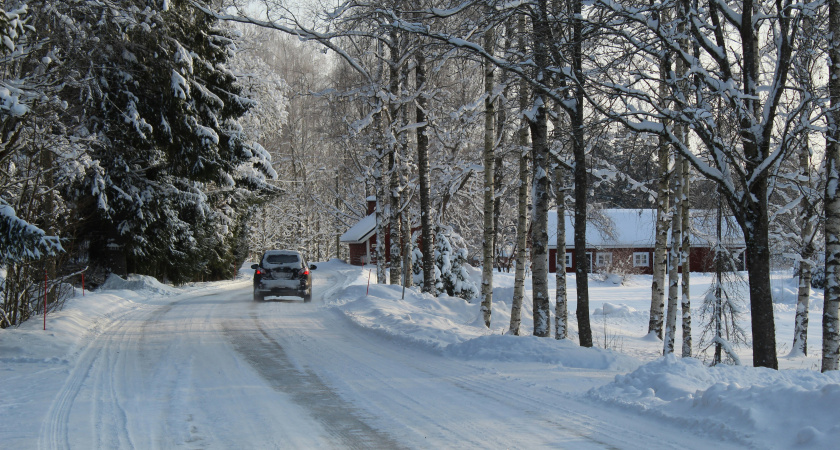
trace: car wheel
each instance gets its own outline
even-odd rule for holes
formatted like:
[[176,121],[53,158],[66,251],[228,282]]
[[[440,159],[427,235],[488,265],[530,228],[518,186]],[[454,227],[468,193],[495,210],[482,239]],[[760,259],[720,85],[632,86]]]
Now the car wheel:
[[264,301],[264,295],[255,288],[253,293],[253,297],[254,301]]
[[303,301],[306,303],[311,302],[311,294],[312,296],[311,289],[309,290],[304,292],[303,297]]

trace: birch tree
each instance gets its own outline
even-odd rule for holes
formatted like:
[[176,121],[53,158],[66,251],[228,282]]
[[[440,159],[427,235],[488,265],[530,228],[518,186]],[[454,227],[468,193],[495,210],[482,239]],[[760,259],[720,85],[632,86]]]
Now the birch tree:
[[[663,355],[674,353],[675,338],[676,332],[677,313],[679,301],[679,268],[681,260],[680,245],[682,242],[682,223],[679,197],[682,192],[681,184],[682,182],[680,175],[674,178],[673,190],[674,194],[674,200],[671,212],[671,220],[670,241],[668,263],[668,299],[665,329],[665,337],[663,341]],[[681,165],[680,158],[677,158],[676,166]]]
[[[534,208],[532,230],[532,248],[531,252],[534,326],[533,335],[545,338],[550,335],[550,315],[547,278],[548,270],[548,248],[547,219],[549,200],[548,158],[549,154],[547,115],[548,111],[547,98],[543,89],[535,89],[534,95],[533,108],[528,117],[532,143]],[[548,72],[549,62],[549,44],[552,35],[549,23],[547,0],[537,0],[533,17],[532,40],[534,48],[534,60],[537,80],[547,80],[552,75]]]
[[[495,232],[494,224],[495,214],[495,184],[494,180],[495,170],[495,118],[496,114],[495,105],[494,65],[488,61],[484,61],[484,102],[485,112],[483,157],[484,163],[484,209],[483,240],[482,244],[483,258],[481,293],[481,309],[486,327],[490,328],[493,287],[494,250]],[[494,51],[495,34],[491,28],[485,32],[484,41],[485,48],[491,55]]]
[[681,255],[682,272],[681,275],[681,313],[682,335],[682,357],[692,357],[692,343],[690,281],[691,228],[690,205],[689,192],[690,194],[690,166],[686,158],[682,158],[681,163],[681,184],[680,199],[679,203],[680,207],[681,225],[682,230]]
[[[522,115],[517,136],[518,149],[517,153],[519,166],[519,182],[517,192],[517,219],[515,253],[516,257],[515,268],[514,289],[512,303],[510,326],[510,334],[520,335],[521,312],[524,296],[524,286],[526,271],[528,220],[528,199],[529,189],[528,178],[529,174],[528,163],[528,145],[529,129],[526,121]],[[518,52],[524,54],[526,50],[526,31],[525,16],[517,17]],[[520,112],[526,111],[528,103],[528,85],[520,79],[518,97],[518,101]]]
[[422,49],[418,49],[415,55],[415,90],[418,94],[416,100],[416,120],[419,125],[416,132],[419,187],[421,230],[421,251],[424,256],[422,261],[423,281],[422,291],[436,295],[434,278],[433,239],[433,234],[431,213],[430,184],[429,146],[427,130],[428,125],[426,117],[427,100],[425,92],[426,82],[426,62],[425,55]]
[[666,139],[660,136],[657,154],[658,168],[658,178],[656,196],[656,219],[654,248],[652,266],[653,274],[651,288],[651,303],[648,333],[656,335],[659,339],[663,339],[663,328],[665,308],[665,278],[667,271],[667,239],[670,226],[670,211],[669,207],[670,191],[669,183],[670,169],[670,155],[669,146]]
[[[800,9],[788,1],[777,2],[751,1],[732,4],[719,0],[710,0],[703,9],[686,7],[683,15],[668,23],[652,20],[661,9],[672,9],[677,1],[653,2],[648,8],[626,7],[619,3],[596,0],[596,5],[627,21],[613,27],[614,33],[629,46],[645,54],[656,55],[664,48],[683,61],[694,75],[692,96],[680,95],[678,75],[667,80],[674,104],[672,108],[663,108],[647,88],[654,76],[637,72],[635,82],[621,83],[612,78],[604,84],[628,107],[604,106],[601,110],[637,131],[656,132],[666,137],[699,173],[720,185],[745,236],[750,289],[754,365],[777,368],[775,329],[770,283],[769,217],[768,210],[769,183],[779,162],[789,154],[791,140],[802,131],[801,118],[802,104],[782,102],[783,93],[790,87],[789,73],[794,44],[799,37]],[[721,138],[712,114],[713,106],[724,108],[739,128],[739,139],[735,145],[729,145]],[[672,127],[660,125],[663,118],[686,125],[709,158],[703,159],[678,138]],[[689,49],[684,45],[685,37],[677,32],[680,21],[686,21]]]
[[565,198],[566,194],[565,178],[564,175],[565,169],[560,166],[561,165],[556,163],[554,173],[557,223],[556,252],[556,284],[555,307],[555,339],[568,339],[568,306],[566,275],[566,228],[565,224],[566,216]]
[[824,292],[824,304],[822,326],[823,334],[821,372],[840,370],[840,277],[840,223],[840,151],[840,0],[829,0],[829,10],[828,33],[830,37],[828,43],[828,62],[830,109],[827,115],[828,125],[826,135],[825,163],[826,171],[825,205],[826,213],[825,236],[826,243],[825,254],[825,268],[826,286]]

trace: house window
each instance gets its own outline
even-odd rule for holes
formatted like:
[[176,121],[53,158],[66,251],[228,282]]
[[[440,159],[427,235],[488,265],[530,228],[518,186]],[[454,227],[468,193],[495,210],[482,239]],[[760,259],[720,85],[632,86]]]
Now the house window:
[[612,263],[612,253],[608,252],[600,252],[596,254],[596,267],[609,267]]
[[565,255],[565,264],[567,268],[571,268],[572,266],[572,253],[567,252]]
[[649,267],[649,252],[633,252],[633,263],[634,267]]

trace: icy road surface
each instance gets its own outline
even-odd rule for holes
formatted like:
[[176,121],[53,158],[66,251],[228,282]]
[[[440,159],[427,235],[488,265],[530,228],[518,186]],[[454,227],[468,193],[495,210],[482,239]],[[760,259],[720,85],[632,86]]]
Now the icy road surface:
[[11,436],[16,448],[535,448],[724,448],[728,445],[617,407],[594,402],[580,395],[580,390],[608,383],[615,374],[554,369],[549,364],[494,361],[467,361],[399,342],[352,323],[338,309],[324,305],[349,283],[349,274],[327,268],[315,271],[313,302],[308,305],[296,300],[253,302],[249,280],[236,282],[123,311],[87,338],[63,376],[51,375],[58,383],[32,390],[47,399],[37,439]]

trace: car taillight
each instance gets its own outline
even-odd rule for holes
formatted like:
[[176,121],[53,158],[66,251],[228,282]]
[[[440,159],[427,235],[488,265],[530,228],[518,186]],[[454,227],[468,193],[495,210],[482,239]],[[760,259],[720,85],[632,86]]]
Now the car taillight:
[[255,273],[255,275],[260,275],[262,274],[261,270],[257,269]]
[[309,269],[307,268],[303,268],[305,269],[301,269],[299,273],[303,276],[308,275],[309,275]]

